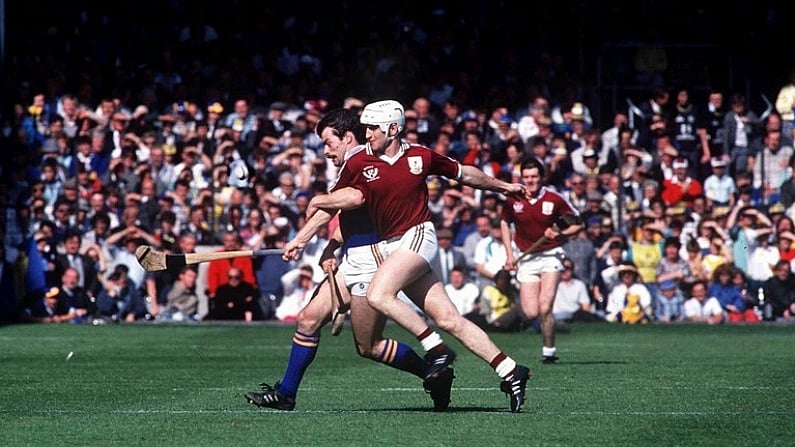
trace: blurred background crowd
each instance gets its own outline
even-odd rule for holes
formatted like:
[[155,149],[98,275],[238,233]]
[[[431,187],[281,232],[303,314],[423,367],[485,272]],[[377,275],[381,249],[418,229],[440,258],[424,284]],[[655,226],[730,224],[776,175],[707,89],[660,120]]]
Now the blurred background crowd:
[[[736,20],[720,20],[722,9],[682,3],[640,1],[629,15],[626,3],[533,2],[522,7],[487,1],[466,5],[432,1],[418,8],[406,2],[266,5],[244,0],[217,3],[172,0],[100,6],[79,0],[61,9],[32,3],[4,4],[0,117],[2,236],[0,318],[4,321],[87,322],[293,319],[323,275],[316,263],[328,232],[321,232],[296,263],[274,256],[212,263],[176,272],[146,273],[132,254],[141,244],[174,253],[279,247],[301,227],[308,200],[325,190],[337,172],[325,159],[314,126],[327,110],[339,107],[359,109],[369,101],[398,98],[406,107],[406,138],[509,181],[517,181],[521,160],[532,155],[546,161],[549,186],[562,192],[581,211],[586,229],[566,244],[570,269],[564,272],[555,312],[563,320],[731,322],[788,319],[795,313],[792,260],[795,256],[795,162],[793,146],[795,87],[791,48],[779,49],[789,33],[777,3],[754,5],[738,2],[727,8]],[[428,184],[441,249],[436,265],[460,311],[495,329],[520,329],[530,324],[514,317],[513,288],[504,271],[499,221],[502,196],[471,190],[439,177]]]

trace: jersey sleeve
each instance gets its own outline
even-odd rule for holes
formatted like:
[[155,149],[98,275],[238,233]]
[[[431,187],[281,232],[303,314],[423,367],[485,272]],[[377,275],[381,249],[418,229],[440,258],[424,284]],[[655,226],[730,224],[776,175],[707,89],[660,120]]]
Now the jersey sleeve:
[[449,157],[437,153],[429,149],[430,156],[431,174],[444,176],[450,179],[459,180],[462,174],[462,167],[459,162]]

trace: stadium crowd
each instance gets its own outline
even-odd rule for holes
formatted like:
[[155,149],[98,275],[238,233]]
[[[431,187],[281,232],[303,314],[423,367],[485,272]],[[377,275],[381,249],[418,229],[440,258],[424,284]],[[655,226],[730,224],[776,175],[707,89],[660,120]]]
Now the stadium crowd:
[[[792,319],[795,309],[795,158],[793,150],[795,83],[782,86],[774,106],[757,115],[743,94],[715,88],[699,97],[687,87],[649,80],[647,98],[615,112],[608,122],[596,122],[589,103],[568,80],[549,81],[544,75],[525,89],[504,89],[505,79],[485,88],[463,78],[462,62],[478,56],[476,41],[465,39],[472,54],[454,51],[444,44],[457,35],[429,34],[415,23],[403,22],[387,40],[394,52],[358,50],[358,66],[335,65],[332,58],[346,48],[340,40],[319,51],[287,26],[280,51],[262,54],[250,42],[267,37],[255,26],[236,40],[250,44],[224,55],[225,41],[208,22],[197,21],[176,29],[155,63],[140,65],[101,57],[71,66],[62,60],[84,46],[63,47],[12,76],[13,102],[3,113],[2,201],[3,208],[0,317],[5,321],[81,322],[293,319],[324,275],[317,264],[328,233],[319,234],[297,263],[276,256],[219,261],[174,272],[147,273],[133,256],[140,244],[175,253],[281,247],[302,225],[309,199],[326,191],[337,170],[324,156],[314,126],[327,110],[338,107],[358,109],[383,95],[404,98],[406,110],[405,138],[510,182],[520,182],[519,165],[528,156],[544,161],[549,185],[565,195],[587,225],[564,245],[568,258],[553,312],[559,319],[632,323],[689,321],[709,323]],[[427,183],[441,250],[435,264],[460,312],[495,330],[514,330],[528,327],[515,310],[516,291],[506,276],[500,222],[504,197],[467,188],[439,177]],[[553,62],[541,57],[534,71],[554,74]],[[418,61],[414,47],[426,46],[430,55]],[[527,105],[517,108],[514,94],[521,90]],[[411,71],[422,73],[412,89]]]

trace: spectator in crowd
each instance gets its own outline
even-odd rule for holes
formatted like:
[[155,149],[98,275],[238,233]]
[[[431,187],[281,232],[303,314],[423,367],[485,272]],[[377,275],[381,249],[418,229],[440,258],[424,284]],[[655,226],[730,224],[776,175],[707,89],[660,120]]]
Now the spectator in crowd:
[[712,173],[704,182],[704,195],[707,200],[706,205],[711,208],[718,206],[726,206],[733,207],[737,190],[734,180],[728,173],[727,169],[728,161],[722,158],[713,158],[710,162]]
[[754,156],[752,165],[753,179],[753,188],[761,192],[764,203],[777,203],[781,195],[781,187],[792,175],[788,170],[795,151],[791,145],[783,145],[781,141],[781,131],[770,131],[764,135],[764,144],[758,155]]
[[473,317],[479,313],[479,305],[480,291],[474,283],[468,280],[468,276],[466,273],[466,267],[459,265],[455,265],[450,272],[450,279],[449,283],[445,285],[445,290],[458,311],[462,315],[474,321],[477,321]]
[[767,309],[763,309],[764,320],[778,320],[791,321],[795,316],[795,276],[791,269],[790,263],[781,259],[774,267],[774,275],[765,282],[762,287],[763,295],[765,303],[758,303],[761,305],[770,307]]
[[285,294],[275,311],[275,317],[283,322],[295,322],[300,311],[310,301],[315,284],[313,281],[314,272],[311,266],[305,264],[285,274],[281,279]]
[[77,286],[90,296],[95,297],[101,288],[97,275],[99,272],[96,263],[89,257],[80,251],[81,245],[81,235],[79,231],[73,230],[66,234],[63,245],[65,253],[56,255],[56,275],[61,277],[66,269],[70,268],[74,269],[77,274]]
[[494,284],[488,284],[482,289],[479,302],[479,312],[483,319],[479,322],[485,330],[494,331],[517,331],[523,324],[523,319],[521,311],[517,303],[518,292],[512,283],[512,274],[502,268],[494,276]]
[[591,299],[586,284],[575,275],[575,264],[569,259],[564,259],[563,264],[563,269],[557,290],[552,311],[556,321],[574,322],[575,321],[593,321],[601,319],[591,312]]
[[258,317],[258,302],[259,292],[253,285],[244,281],[242,272],[239,268],[232,267],[227,271],[228,282],[219,286],[218,288],[210,310],[209,318],[213,320],[226,320],[249,321]]
[[682,282],[692,282],[692,273],[686,261],[680,255],[681,243],[677,237],[668,237],[664,240],[663,247],[663,256],[659,261],[656,267],[655,276],[658,283],[661,283],[667,280],[671,280],[675,281],[675,285],[679,288]]
[[725,313],[720,303],[717,298],[713,296],[709,296],[706,281],[698,280],[693,285],[691,289],[691,298],[684,303],[684,314],[687,322],[692,323],[703,323],[712,325],[722,323],[725,319]]
[[138,290],[131,281],[128,281],[127,275],[123,269],[115,269],[106,279],[104,284],[105,288],[99,293],[97,300],[98,316],[116,322],[130,322],[145,319],[147,312],[146,303]]
[[58,301],[63,303],[69,308],[72,315],[72,321],[76,323],[89,322],[95,314],[97,309],[95,295],[89,295],[78,284],[79,273],[76,269],[69,267],[62,272]]
[[167,295],[166,299],[166,303],[160,315],[160,320],[173,321],[194,321],[198,319],[198,308],[199,300],[195,291],[197,272],[190,266],[185,266],[180,271],[177,279]]
[[466,264],[471,276],[475,276],[477,274],[474,262],[474,260],[476,249],[481,240],[485,239],[491,235],[491,220],[486,214],[477,214],[475,218],[475,231],[471,232],[464,240],[462,251],[466,259]]
[[684,321],[684,300],[677,282],[673,279],[667,279],[659,282],[657,294],[654,301],[654,313],[655,321],[665,323],[679,322]]
[[746,303],[739,288],[732,282],[734,265],[730,264],[722,264],[715,269],[708,293],[710,297],[715,297],[718,301],[726,314],[728,322],[758,321],[752,309],[746,308]]
[[778,92],[775,104],[775,108],[781,117],[782,142],[787,145],[792,146],[795,138],[795,68],[789,74],[788,82],[781,87]]
[[45,323],[63,323],[70,322],[75,316],[74,310],[69,308],[66,302],[61,300],[58,287],[52,287],[46,291],[42,297],[34,303],[28,311],[28,316],[31,321]]
[[[230,259],[212,261],[208,263],[207,280],[207,295],[210,300],[214,300],[218,287],[229,282],[227,272],[232,267],[236,267],[242,272],[244,281],[250,284],[257,284],[254,274],[252,259],[248,257],[238,257]],[[239,234],[227,233],[223,235],[223,246],[219,251],[236,251],[241,249],[241,240]]]
[[652,296],[649,291],[640,280],[639,270],[631,263],[623,263],[616,268],[619,273],[620,283],[608,294],[606,309],[606,321],[627,324],[642,324],[651,322],[653,314]]
[[491,220],[489,224],[490,232],[489,236],[481,239],[475,249],[473,261],[476,274],[477,284],[481,290],[488,285],[494,285],[495,276],[497,272],[503,268],[507,260],[507,249],[503,242],[501,224],[499,217]]
[[761,227],[768,228],[772,226],[772,223],[768,217],[751,206],[741,203],[737,203],[730,213],[726,223],[732,244],[732,261],[737,268],[744,271],[748,271],[748,260],[750,255],[757,246],[758,234],[757,228]]
[[455,266],[462,267],[466,267],[466,259],[464,254],[459,248],[452,245],[453,232],[448,228],[441,228],[437,230],[438,249],[438,253],[431,265],[432,269],[439,273],[443,284],[447,285],[451,283],[450,278],[452,270]]
[[727,155],[730,161],[729,168],[730,175],[734,175],[739,172],[750,171],[754,167],[752,142],[761,129],[762,124],[756,113],[748,108],[745,95],[741,93],[733,93],[730,99],[730,110],[726,113],[723,126],[726,132],[723,144],[723,154]]

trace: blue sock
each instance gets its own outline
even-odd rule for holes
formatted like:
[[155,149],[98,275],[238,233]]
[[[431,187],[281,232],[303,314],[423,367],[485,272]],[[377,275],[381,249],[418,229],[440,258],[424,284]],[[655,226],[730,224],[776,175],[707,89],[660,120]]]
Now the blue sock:
[[278,388],[279,392],[288,397],[295,398],[305,371],[314,359],[319,342],[320,337],[319,333],[312,335],[304,334],[296,330],[293,339],[290,355],[285,373]]
[[391,339],[386,339],[384,348],[380,354],[374,360],[394,368],[405,371],[424,379],[427,364],[412,348],[405,344]]

